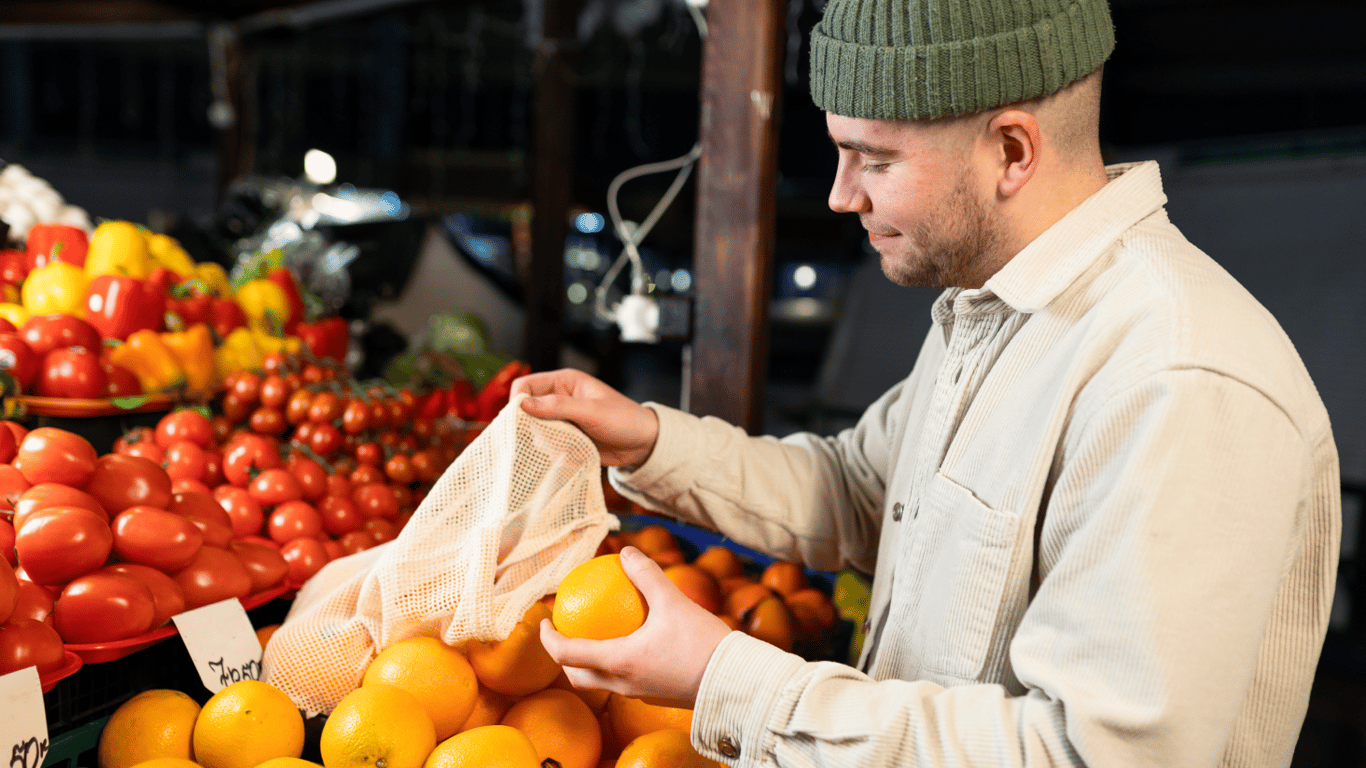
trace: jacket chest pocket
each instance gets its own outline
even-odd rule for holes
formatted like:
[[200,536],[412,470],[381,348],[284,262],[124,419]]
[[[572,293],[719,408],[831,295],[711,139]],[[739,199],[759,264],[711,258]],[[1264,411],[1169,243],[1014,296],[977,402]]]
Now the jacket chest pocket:
[[979,679],[988,656],[992,640],[1002,609],[1001,605],[1016,546],[1020,518],[1014,513],[998,511],[985,505],[968,490],[942,474],[936,472],[922,495],[919,514],[912,535],[917,539],[907,554],[914,559],[903,563],[903,573],[914,573],[913,592],[917,594],[905,618],[909,649],[925,668],[963,681]]

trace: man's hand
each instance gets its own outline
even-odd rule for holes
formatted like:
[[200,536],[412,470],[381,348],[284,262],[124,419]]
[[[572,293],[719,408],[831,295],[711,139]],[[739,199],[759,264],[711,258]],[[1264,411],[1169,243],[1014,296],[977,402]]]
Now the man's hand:
[[519,377],[512,383],[511,396],[525,393],[530,396],[523,402],[523,410],[538,418],[568,420],[579,427],[597,446],[604,465],[634,467],[644,463],[652,451],[658,435],[658,421],[654,412],[630,399],[588,374],[571,368]]
[[553,658],[565,667],[566,676],[575,687],[607,690],[668,706],[692,708],[705,670],[714,650],[731,630],[723,621],[691,600],[673,584],[656,563],[634,547],[624,547],[621,553],[622,568],[646,599],[649,613],[644,624],[629,636],[603,641],[567,638],[555,630],[550,620],[543,620],[540,629],[542,643]]

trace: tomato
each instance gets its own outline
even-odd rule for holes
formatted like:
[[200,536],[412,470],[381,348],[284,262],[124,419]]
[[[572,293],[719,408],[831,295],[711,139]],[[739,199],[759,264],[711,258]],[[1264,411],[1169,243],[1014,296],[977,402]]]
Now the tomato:
[[166,447],[162,465],[168,475],[172,480],[185,479],[202,480],[205,474],[207,461],[205,449],[194,443],[187,440],[181,440]]
[[41,359],[17,333],[0,333],[0,370],[9,371],[24,392],[29,392],[39,373]]
[[210,419],[213,430],[214,442],[220,445],[226,442],[230,434],[234,428],[234,422],[223,415],[214,415]]
[[262,379],[260,375],[252,371],[242,371],[233,381],[230,391],[236,393],[244,400],[253,404],[259,402]]
[[343,557],[348,554],[337,541],[330,538],[319,539],[329,560],[330,561]]
[[209,486],[199,480],[182,478],[172,481],[171,489],[173,494],[189,492],[196,492],[211,495],[212,491]]
[[315,501],[325,496],[328,490],[327,471],[315,460],[305,457],[300,457],[289,463],[287,467],[298,483],[302,499],[310,501]]
[[384,471],[390,482],[403,484],[410,483],[416,479],[416,475],[412,460],[408,454],[398,453],[388,459],[384,466]]
[[112,398],[119,397],[128,397],[142,394],[142,387],[135,373],[127,367],[113,363],[106,358],[101,357],[101,366],[105,372],[106,384],[105,396]]
[[440,457],[431,449],[422,449],[414,453],[411,458],[411,462],[416,480],[423,482],[433,482],[440,477],[442,469]]
[[323,529],[323,522],[318,510],[305,501],[290,501],[281,504],[271,513],[267,523],[267,532],[270,538],[282,546],[291,540],[302,537],[316,538]]
[[263,508],[301,499],[302,493],[300,485],[295,477],[287,470],[281,468],[265,469],[249,482],[246,490]]
[[248,418],[248,425],[252,431],[273,436],[278,436],[284,433],[288,426],[283,413],[280,409],[261,406],[252,411]]
[[323,422],[324,423],[315,423],[308,440],[309,447],[316,453],[325,458],[329,457],[338,452],[342,448],[343,438],[341,431],[331,424]]
[[14,500],[31,486],[30,484],[20,471],[10,464],[0,464],[0,509],[7,510],[12,510]]
[[357,399],[353,399],[347,405],[342,414],[342,428],[347,434],[356,435],[362,433],[369,428],[370,420],[370,409],[364,401]]
[[31,580],[40,585],[56,585],[65,583],[76,577],[90,572],[104,565],[112,549],[113,537],[109,524],[96,513],[79,507],[51,507],[34,512],[27,517],[16,535],[16,549],[19,562]]
[[62,638],[54,628],[43,622],[30,619],[17,619],[0,626],[0,674],[5,674],[34,665],[40,674],[56,671],[65,665],[65,651]]
[[252,592],[255,593],[275,586],[287,577],[290,568],[277,547],[242,541],[233,541],[230,546],[230,550],[242,563],[252,578]]
[[392,518],[399,513],[398,503],[389,487],[380,481],[356,486],[353,490],[351,500],[366,519],[375,517]]
[[280,467],[281,461],[275,441],[265,436],[247,433],[235,438],[224,450],[223,461],[223,471],[225,479],[233,485],[245,488],[257,470],[266,470]]
[[353,486],[347,476],[338,472],[327,476],[327,488],[325,496],[338,496],[349,500]]
[[414,495],[412,490],[408,485],[402,484],[390,484],[390,489],[394,496],[400,512],[411,511],[415,506],[413,499]]
[[315,425],[311,422],[307,421],[298,425],[295,429],[290,441],[293,444],[307,446]]
[[128,456],[114,453],[101,456],[95,463],[91,477],[84,487],[112,516],[132,506],[149,506],[166,510],[172,496],[171,479],[163,468],[151,460],[140,456]]
[[141,456],[160,464],[164,457],[164,449],[155,440],[155,432],[151,427],[139,426],[127,431],[114,442],[113,449],[114,453],[133,456]]
[[29,430],[15,421],[5,420],[1,424],[12,432],[17,445],[21,443]]
[[317,509],[321,518],[323,528],[329,535],[340,536],[360,528],[364,519],[360,512],[349,498],[338,496],[326,496],[318,502]]
[[240,537],[261,532],[264,521],[264,515],[260,506],[245,489],[230,485],[221,485],[214,489],[213,497],[229,516],[234,537]]
[[97,353],[78,347],[53,349],[42,358],[40,373],[35,384],[36,394],[46,397],[77,398],[102,398],[106,396],[108,380]]
[[308,412],[308,421],[320,424],[324,423],[329,424],[342,417],[347,404],[333,392],[323,391],[313,397]]
[[311,391],[304,389],[295,389],[286,403],[285,412],[287,421],[292,425],[298,425],[309,421],[309,415],[314,395]]
[[362,464],[350,473],[349,479],[354,488],[363,485],[380,483],[384,483],[388,480],[382,469],[375,465],[367,464]]
[[188,440],[204,448],[212,447],[214,443],[214,427],[208,416],[198,410],[191,408],[181,408],[167,414],[160,419],[155,430],[156,441],[165,448],[178,440]]
[[263,366],[263,370],[270,374],[282,375],[289,369],[289,363],[288,358],[283,352],[275,351],[267,354],[264,359]]
[[15,576],[12,568],[0,567],[0,625],[9,620],[13,613],[18,601],[19,582]]
[[294,585],[301,585],[318,572],[329,561],[326,551],[317,539],[309,537],[300,537],[281,545],[281,554],[289,566],[289,582]]
[[50,313],[52,314],[31,316],[19,330],[19,334],[37,356],[41,358],[51,351],[71,347],[80,347],[97,354],[102,346],[102,340],[97,330],[89,323],[81,318],[64,313]]
[[50,507],[63,506],[82,507],[97,513],[103,520],[108,521],[110,517],[102,505],[91,495],[81,490],[57,483],[41,483],[31,487],[20,494],[14,503],[14,524],[21,528],[25,519],[33,512]]
[[149,587],[135,577],[123,574],[102,571],[81,576],[68,583],[56,601],[53,614],[57,631],[65,642],[71,644],[101,643],[129,638],[145,633],[151,629],[156,616],[155,600]]
[[112,522],[113,540],[113,551],[125,560],[170,572],[184,567],[192,561],[205,541],[203,534],[189,519],[168,511],[148,506],[133,506],[119,513]]
[[374,547],[376,543],[370,533],[363,529],[358,529],[342,535],[338,540],[338,543],[344,552],[351,554]]
[[199,607],[235,597],[244,598],[250,595],[252,590],[252,581],[250,573],[240,560],[226,548],[205,545],[189,565],[175,573],[173,577],[184,593],[187,610]]
[[184,595],[179,585],[167,574],[153,567],[134,563],[117,563],[105,567],[101,572],[115,573],[135,578],[143,583],[152,594],[155,609],[152,628],[161,627],[172,617],[185,609]]
[[392,521],[382,518],[370,518],[363,523],[362,530],[369,532],[373,539],[379,544],[385,543],[394,539],[398,533],[398,529]]
[[233,424],[241,423],[247,420],[254,409],[255,405],[234,392],[228,392],[222,398],[221,405],[223,416]]
[[289,401],[292,391],[283,377],[271,374],[265,377],[261,383],[259,397],[260,404],[265,407],[283,410]]
[[95,450],[88,440],[74,433],[54,427],[39,427],[29,432],[24,438],[12,463],[30,484],[45,482],[55,482],[82,488],[92,476],[97,456]]
[[307,383],[318,383],[327,379],[324,368],[313,363],[306,364],[301,372],[303,380]]
[[0,552],[3,556],[0,560],[8,564],[10,570],[18,565],[14,547],[16,535],[15,530],[11,522],[0,518]]
[[12,622],[21,619],[29,619],[41,621],[50,625],[54,622],[51,616],[54,605],[54,596],[49,593],[48,589],[25,579],[18,579],[16,574],[18,590],[17,601],[9,620]]
[[187,492],[174,495],[168,511],[185,518],[198,528],[203,536],[205,546],[224,547],[233,536],[233,520],[212,495],[198,492]]
[[8,463],[13,459],[17,452],[18,442],[11,431],[7,429],[0,429],[0,463]]

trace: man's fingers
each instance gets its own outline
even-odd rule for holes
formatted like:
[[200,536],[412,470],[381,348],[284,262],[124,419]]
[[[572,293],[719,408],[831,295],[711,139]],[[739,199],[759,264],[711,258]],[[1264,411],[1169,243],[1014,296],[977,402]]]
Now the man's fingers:
[[602,641],[579,638],[569,638],[558,632],[549,619],[543,619],[540,626],[540,635],[542,644],[553,659],[562,666],[589,667],[601,669],[610,667],[614,655],[611,651],[612,641]]
[[645,598],[648,604],[653,606],[665,599],[678,590],[671,580],[664,574],[661,568],[655,561],[634,546],[628,546],[621,549],[620,556],[623,569]]

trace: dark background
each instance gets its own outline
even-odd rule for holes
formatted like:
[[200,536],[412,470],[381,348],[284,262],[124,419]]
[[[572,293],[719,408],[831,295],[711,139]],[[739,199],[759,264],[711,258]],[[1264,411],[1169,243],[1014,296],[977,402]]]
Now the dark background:
[[[243,21],[249,90],[249,169],[256,174],[298,176],[306,149],[320,147],[338,158],[339,180],[398,191],[420,222],[462,212],[503,210],[528,200],[537,2],[379,2],[371,12],[279,25],[260,13],[274,3],[165,1],[115,3],[9,2],[0,7],[0,159],[22,163],[94,216],[207,228],[221,215],[217,133],[205,117],[212,97],[205,31],[215,20]],[[1303,355],[1333,418],[1344,478],[1344,545],[1338,601],[1295,765],[1366,766],[1366,594],[1357,571],[1358,523],[1366,477],[1366,308],[1366,251],[1359,234],[1366,212],[1366,6],[1360,0],[1110,0],[1119,43],[1106,69],[1101,138],[1109,160],[1155,158],[1161,163],[1173,220],[1274,312]],[[933,292],[892,288],[872,275],[857,219],[831,214],[824,203],[834,161],[822,117],[807,97],[806,40],[823,0],[790,0],[781,130],[767,431],[834,430],[910,368]],[[609,180],[626,168],[684,154],[697,138],[700,41],[679,0],[582,0],[573,168],[575,202],[584,210],[603,212]],[[679,398],[680,346],[621,346],[608,378],[633,395],[669,402]],[[670,270],[688,267],[692,248],[692,185],[687,186],[647,241],[651,266]],[[640,221],[670,181],[666,176],[643,179],[622,190],[623,215]],[[88,24],[101,6],[127,11],[122,32]],[[569,325],[570,338],[592,354],[604,329]],[[796,264],[815,267],[822,280],[804,292],[790,281]],[[795,299],[814,299],[815,312],[794,312]]]

